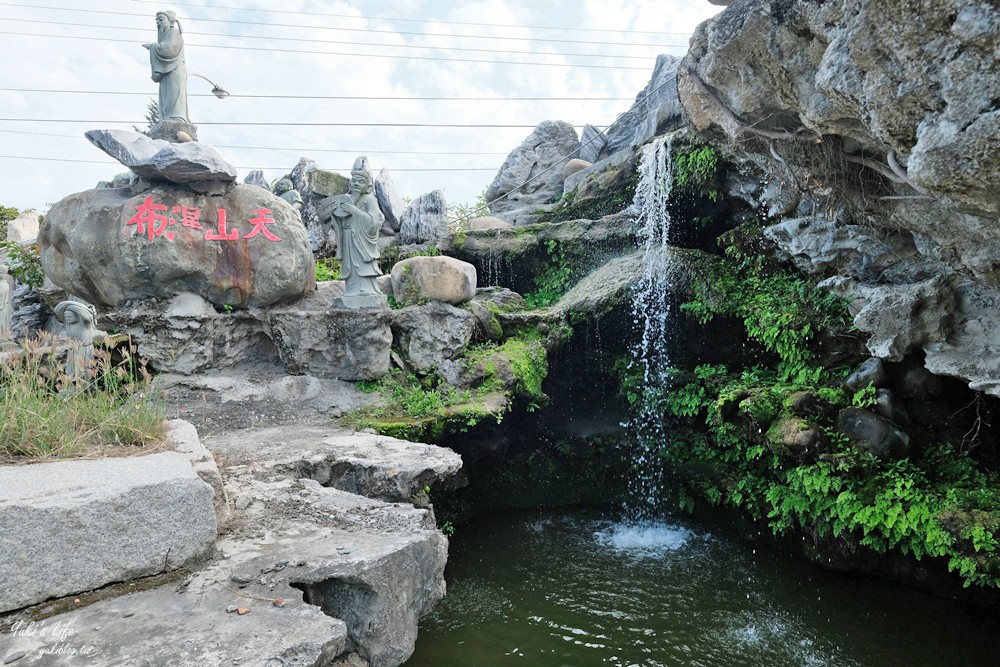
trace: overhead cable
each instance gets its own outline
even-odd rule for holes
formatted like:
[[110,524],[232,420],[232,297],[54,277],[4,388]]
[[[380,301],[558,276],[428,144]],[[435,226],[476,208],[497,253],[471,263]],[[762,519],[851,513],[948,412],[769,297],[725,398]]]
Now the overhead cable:
[[[267,35],[246,35],[185,31],[185,37],[190,35],[236,39],[265,39],[271,41],[367,46],[386,48],[439,50],[462,52],[497,53],[520,55],[555,56],[638,60],[647,60],[648,56],[593,53],[526,51],[503,49],[488,49],[464,47],[411,44],[391,44],[383,42],[361,42],[345,40],[316,39],[296,37],[283,37]],[[61,26],[71,26],[83,28],[93,28],[149,32],[148,28],[84,24],[70,22],[0,17],[0,21],[6,21]],[[665,45],[673,48],[687,48],[687,45],[677,44],[675,45]]]
[[[303,99],[403,101],[549,101],[630,101],[632,97],[491,97],[479,96],[457,97],[425,96],[383,96],[361,95],[322,95],[244,94],[232,93],[226,99],[242,98],[251,99]],[[60,93],[71,94],[132,95],[151,96],[151,92],[74,90],[18,88],[0,88],[0,92]],[[217,97],[211,93],[189,93],[188,97]]]
[[[29,160],[90,164],[121,165],[117,161],[94,160],[85,160],[61,158],[52,158],[29,156],[0,155],[0,159]],[[452,168],[393,168],[389,171],[400,172],[455,172],[478,171],[496,171],[497,167],[456,167]],[[245,166],[236,166],[235,169],[248,170],[276,170],[289,169],[285,166],[271,167],[255,166],[251,167]],[[330,170],[337,171],[350,171],[352,167],[345,167]]]
[[[317,30],[335,30],[347,32],[375,33],[397,35],[428,36],[475,39],[494,39],[499,40],[583,44],[592,45],[629,46],[629,47],[644,46],[665,47],[670,45],[665,44],[610,42],[599,42],[591,40],[545,39],[489,35],[477,35],[417,32],[311,25],[235,20],[199,18],[194,20],[201,22],[278,27],[303,28]],[[7,2],[0,2],[0,6],[7,6],[28,9],[39,9],[125,16],[132,16],[150,19],[147,14],[76,8],[29,5]]]
[[[609,65],[512,61],[450,58],[442,57],[381,54],[362,54],[351,52],[337,52],[300,49],[271,48],[213,44],[198,44],[186,43],[184,47],[191,47],[266,52],[299,53],[303,54],[344,56],[360,58],[373,58],[457,62],[508,65],[550,66],[559,67],[649,71],[648,67],[613,66]],[[0,31],[0,34],[22,37],[39,37],[137,44],[136,40],[68,35],[61,35],[34,33],[23,33],[15,31]]]
[[[484,27],[505,27],[527,29],[591,32],[609,32],[619,34],[681,35],[686,36],[690,33],[638,30],[545,26],[510,24],[465,22],[433,19],[414,19],[394,17],[364,16],[331,13],[265,9],[257,8],[202,5],[173,1],[172,5],[194,7],[200,9],[249,11],[314,16],[319,16],[380,21],[392,21],[418,23],[427,23]],[[161,0],[132,0],[141,3],[162,5]]]

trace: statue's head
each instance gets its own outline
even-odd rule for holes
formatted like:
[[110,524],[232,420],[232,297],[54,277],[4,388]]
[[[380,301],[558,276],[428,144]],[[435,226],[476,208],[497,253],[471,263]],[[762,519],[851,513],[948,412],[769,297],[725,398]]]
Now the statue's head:
[[65,301],[58,304],[54,310],[57,320],[65,324],[67,335],[71,338],[83,341],[88,344],[93,342],[93,338],[107,334],[94,326],[97,316],[96,309],[92,305],[74,301]]
[[162,33],[177,23],[176,14],[174,11],[166,10],[157,11],[155,18],[158,29]]
[[373,180],[368,165],[368,161],[366,156],[362,156],[357,158],[352,169],[352,175],[349,188],[349,192],[353,195],[363,194],[369,192]]
[[280,195],[293,189],[293,184],[291,180],[287,178],[281,178],[277,183],[274,190],[275,194]]
[[8,273],[8,269],[6,265],[7,264],[0,263],[0,277],[5,277]]

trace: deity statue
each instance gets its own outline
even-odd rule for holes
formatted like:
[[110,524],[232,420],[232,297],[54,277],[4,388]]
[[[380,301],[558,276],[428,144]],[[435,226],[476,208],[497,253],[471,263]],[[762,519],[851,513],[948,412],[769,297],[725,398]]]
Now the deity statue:
[[338,244],[336,256],[342,262],[341,274],[346,283],[344,294],[339,303],[347,307],[378,307],[385,303],[385,298],[376,284],[376,278],[382,274],[378,266],[379,252],[377,245],[379,231],[384,221],[375,196],[370,192],[373,181],[366,157],[359,157],[354,164],[348,193],[331,197],[326,204],[330,210]]
[[184,55],[184,46],[181,26],[174,11],[161,11],[156,13],[156,21],[158,32],[158,39],[156,43],[144,43],[143,47],[149,49],[152,74],[152,80],[159,83],[159,95],[158,104],[160,120],[180,120],[188,123],[187,86],[187,74]]
[[301,211],[303,205],[302,198],[299,192],[293,188],[293,184],[291,180],[287,178],[282,178],[274,185],[274,194],[278,196],[290,204],[296,210]]
[[96,338],[107,336],[107,333],[96,328],[95,323],[97,316],[96,308],[92,305],[78,301],[62,301],[55,307],[54,312],[57,319],[65,325],[67,338],[79,342],[79,348],[71,349],[67,354],[66,374],[74,379],[83,374],[94,355],[93,343]]
[[11,289],[7,279],[7,274],[8,270],[5,264],[0,263],[0,341],[9,340],[11,334],[10,330],[12,310],[12,302]]

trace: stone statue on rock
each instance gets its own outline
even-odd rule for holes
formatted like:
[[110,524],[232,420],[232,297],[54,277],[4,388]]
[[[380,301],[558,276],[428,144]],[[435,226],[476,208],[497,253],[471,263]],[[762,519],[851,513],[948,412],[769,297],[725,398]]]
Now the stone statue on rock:
[[0,262],[0,341],[10,340],[11,336],[10,330],[12,310],[12,300],[11,289],[7,279],[7,266]]
[[376,278],[382,274],[378,266],[379,252],[377,243],[383,219],[377,200],[371,192],[373,180],[366,157],[361,156],[355,161],[348,193],[331,197],[324,203],[323,208],[329,211],[338,244],[336,256],[342,263],[341,274],[346,283],[343,295],[334,301],[334,306],[356,308],[385,307],[386,299],[376,284]]
[[57,319],[64,324],[67,338],[78,342],[79,346],[71,349],[67,354],[66,375],[75,379],[84,375],[89,364],[94,356],[94,340],[108,335],[107,333],[96,328],[95,323],[97,316],[96,308],[92,305],[78,301],[62,301],[55,307],[54,312]]
[[274,194],[290,204],[292,207],[301,212],[303,201],[299,192],[293,188],[293,184],[291,180],[287,178],[282,178],[274,185]]
[[159,84],[158,108],[161,120],[177,120],[188,122],[187,93],[187,74],[184,55],[184,45],[181,26],[173,11],[160,11],[155,15],[158,34],[157,43],[143,43],[143,47],[149,50],[152,75],[152,80]]

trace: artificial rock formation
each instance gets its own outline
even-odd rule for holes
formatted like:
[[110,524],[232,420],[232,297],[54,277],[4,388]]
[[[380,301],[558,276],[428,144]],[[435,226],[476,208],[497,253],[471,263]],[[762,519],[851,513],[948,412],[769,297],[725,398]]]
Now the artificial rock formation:
[[872,337],[867,346],[873,353],[891,360],[921,350],[932,372],[963,378],[973,387],[1000,396],[1000,367],[990,351],[1000,345],[992,303],[1000,302],[1000,224],[1000,107],[1000,60],[1000,7],[971,0],[928,0],[917,8],[908,1],[820,3],[788,0],[749,0],[734,4],[698,28],[679,71],[679,95],[691,126],[709,140],[723,140],[732,158],[759,180],[791,182],[797,191],[795,199],[769,208],[771,215],[798,217],[769,228],[768,235],[796,264],[856,301],[855,324]]
[[404,244],[437,244],[446,242],[449,238],[447,212],[447,205],[443,192],[438,189],[429,193],[422,195],[412,202],[404,211],[400,220],[400,241]]

